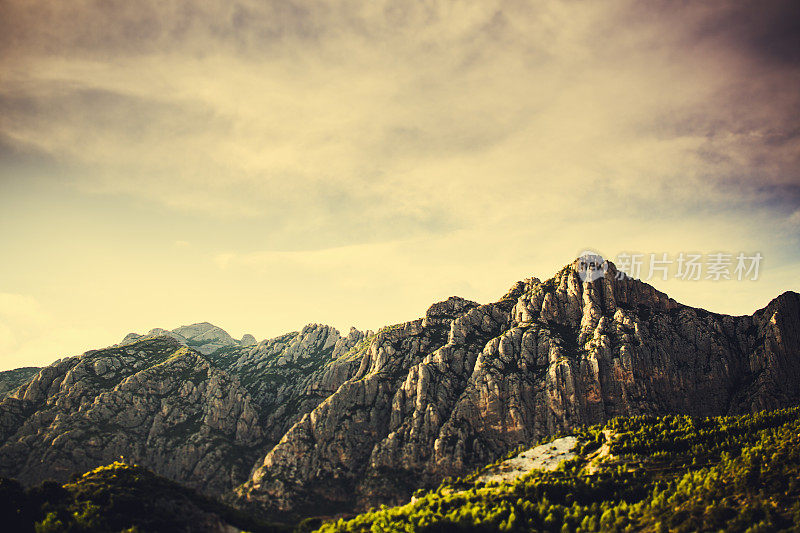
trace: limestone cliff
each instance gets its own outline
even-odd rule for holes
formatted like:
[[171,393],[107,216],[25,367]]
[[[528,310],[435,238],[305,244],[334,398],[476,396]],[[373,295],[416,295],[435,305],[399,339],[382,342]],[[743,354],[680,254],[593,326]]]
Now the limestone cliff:
[[346,338],[328,326],[310,325],[300,331],[254,345],[241,345],[210,323],[170,331],[156,329],[144,336],[128,335],[121,345],[64,359],[40,370],[0,402],[0,474],[31,484],[47,479],[67,480],[70,476],[119,459],[147,466],[159,474],[211,494],[222,494],[246,480],[256,459],[275,444],[296,419],[315,407],[358,369],[358,358],[344,357],[351,348],[363,340],[364,334],[353,329]]
[[684,306],[646,284],[618,273],[612,264],[603,278],[583,283],[574,263],[544,283],[534,278],[516,284],[498,303],[483,305],[454,298],[431,307],[425,318],[381,332],[373,339],[356,375],[294,426],[262,460],[240,492],[245,500],[284,510],[316,507],[326,501],[333,509],[404,500],[413,487],[490,462],[514,447],[573,426],[603,422],[615,416],[649,413],[683,413],[700,416],[746,412],[796,403],[800,397],[800,295],[787,292],[751,316],[731,317]]

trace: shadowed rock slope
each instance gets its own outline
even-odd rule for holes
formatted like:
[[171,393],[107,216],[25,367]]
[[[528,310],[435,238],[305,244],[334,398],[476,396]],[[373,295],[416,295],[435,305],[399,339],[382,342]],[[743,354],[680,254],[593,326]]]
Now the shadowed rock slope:
[[247,392],[227,374],[213,366],[199,354],[165,336],[67,359],[44,369],[30,382],[0,404],[3,444],[0,448],[0,468],[5,475],[29,484],[49,478],[64,481],[70,474],[114,461],[121,456],[151,467],[171,478],[213,492],[224,491],[248,472],[253,456],[263,443],[263,434],[258,421],[258,415]]

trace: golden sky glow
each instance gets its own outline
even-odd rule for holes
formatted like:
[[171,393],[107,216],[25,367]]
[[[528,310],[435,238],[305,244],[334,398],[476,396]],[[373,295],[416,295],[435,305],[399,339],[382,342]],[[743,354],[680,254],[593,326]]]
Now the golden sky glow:
[[719,312],[750,313],[784,290],[798,290],[800,203],[800,51],[797,2],[542,1],[296,0],[208,2],[148,1],[144,2],[0,0],[0,368],[42,363],[119,341],[127,333],[209,320],[237,336],[250,332],[261,340],[315,322],[365,329],[416,318],[434,301],[455,294],[480,301],[496,300],[517,278],[548,277],[583,250],[591,247],[612,258],[621,252],[762,252],[764,259],[759,282],[652,282],[680,301]]

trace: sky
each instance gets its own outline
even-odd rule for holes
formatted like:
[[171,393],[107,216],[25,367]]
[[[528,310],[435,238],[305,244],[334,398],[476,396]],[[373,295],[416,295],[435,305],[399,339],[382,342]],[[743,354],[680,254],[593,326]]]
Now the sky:
[[786,290],[800,290],[800,6],[795,1],[464,0],[240,0],[196,2],[187,0],[0,0],[0,369],[39,364],[119,342],[125,334],[209,320],[237,337],[249,332],[261,340],[314,323],[371,329],[420,317],[431,303],[456,295],[482,302],[496,301],[515,281],[535,276],[545,280],[588,248],[612,260],[624,253],[660,254],[761,254],[758,280],[654,279],[649,282],[681,302],[721,313],[750,314]]

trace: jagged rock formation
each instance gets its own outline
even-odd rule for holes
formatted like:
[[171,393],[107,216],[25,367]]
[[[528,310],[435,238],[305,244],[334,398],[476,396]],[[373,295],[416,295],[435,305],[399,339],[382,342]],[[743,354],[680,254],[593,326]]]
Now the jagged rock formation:
[[603,278],[584,284],[574,263],[544,283],[534,278],[516,284],[499,302],[481,306],[455,298],[431,307],[425,318],[376,335],[356,375],[291,429],[265,457],[239,492],[245,500],[280,509],[309,509],[327,501],[333,509],[404,500],[413,488],[491,461],[516,446],[577,425],[599,423],[618,415],[652,413],[683,413],[700,416],[746,412],[792,404],[800,400],[800,294],[785,293],[752,316],[730,317],[683,306],[646,284],[619,274],[612,264]]
[[245,390],[227,374],[213,366],[199,354],[164,336],[67,359],[44,369],[30,382],[0,404],[3,413],[0,453],[0,471],[28,484],[49,478],[65,480],[73,473],[87,470],[122,457],[158,470],[168,477],[211,492],[223,492],[246,475],[253,457],[263,442],[258,414]]
[[[145,335],[139,335],[135,333],[130,333],[123,339],[122,344],[126,344],[146,338],[162,336],[168,336],[187,346],[191,347],[205,355],[209,355],[224,349],[242,345],[247,346],[234,339],[224,330],[207,322],[178,327],[170,331],[160,328],[154,328]],[[248,335],[242,338],[249,341]],[[250,334],[249,339],[256,340]]]
[[365,334],[353,328],[346,337],[342,337],[336,329],[325,325],[309,324],[300,331],[263,341],[249,350],[233,352],[220,364],[231,374],[238,376],[264,414],[263,427],[271,443],[276,443],[291,426],[304,414],[312,410],[355,373],[360,362],[360,358],[349,352],[364,340]]
[[745,412],[794,404],[800,400],[800,295],[789,291],[750,316],[731,317],[684,306],[646,284],[620,275],[612,265],[602,278],[583,283],[575,262],[544,282],[534,278],[516,283],[498,302],[483,305],[454,297],[430,307],[423,318],[365,334],[354,329],[344,336],[329,326],[311,324],[299,331],[259,342],[246,334],[240,342],[209,323],[128,335],[120,345],[63,360],[41,370],[0,402],[0,475],[15,476],[28,483],[84,471],[124,455],[162,475],[211,493],[236,494],[240,504],[299,514],[358,508],[404,500],[414,488],[492,461],[512,448],[578,425],[600,423],[618,415],[681,413],[701,416]]

